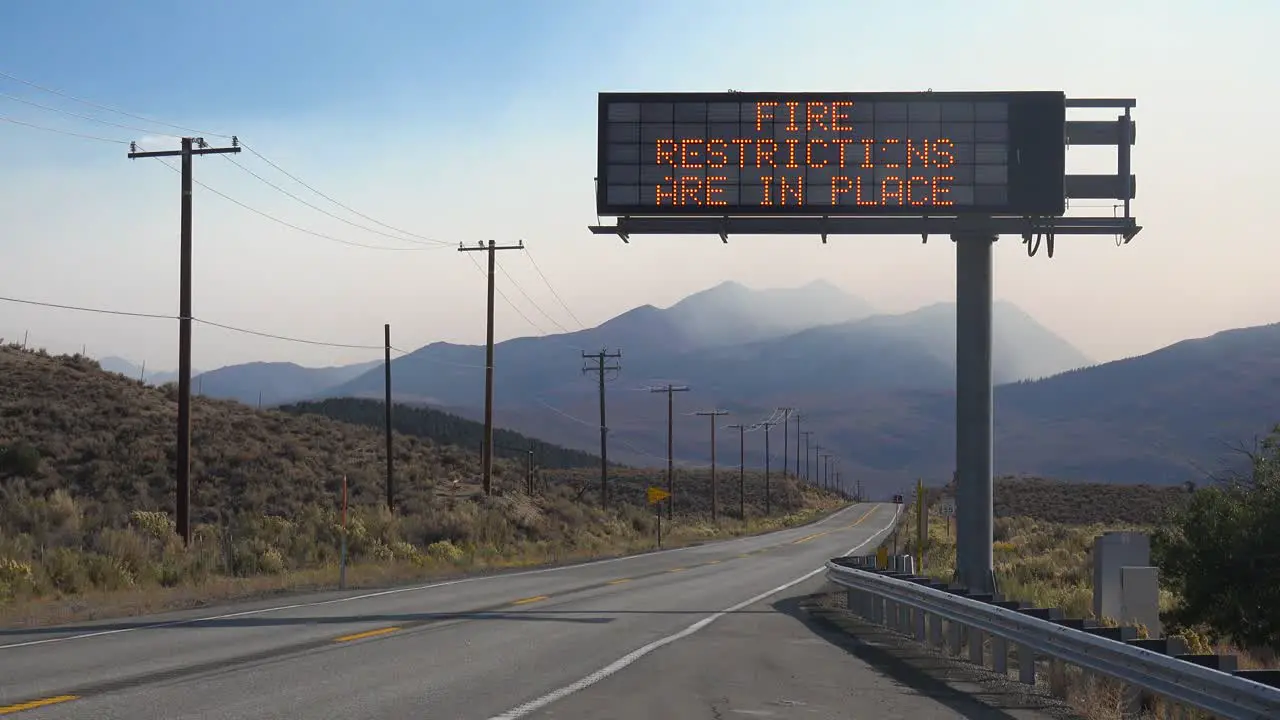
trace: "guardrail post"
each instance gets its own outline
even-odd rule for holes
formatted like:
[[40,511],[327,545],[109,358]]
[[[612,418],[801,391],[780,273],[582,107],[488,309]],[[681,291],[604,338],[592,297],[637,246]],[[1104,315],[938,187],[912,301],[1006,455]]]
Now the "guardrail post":
[[1019,645],[1017,649],[1017,653],[1019,664],[1019,681],[1024,684],[1034,686],[1036,681],[1036,669],[1035,665],[1036,659],[1035,655],[1032,649],[1023,645]]
[[[984,633],[976,628],[967,628],[967,640],[970,662],[985,667],[985,660]],[[985,593],[968,594],[969,599],[987,603],[992,603],[997,599],[993,594]]]
[[943,645],[943,625],[944,619],[940,616],[935,614],[929,616],[929,645],[937,649]]
[[[991,636],[992,647],[991,651],[994,671],[1004,676],[1008,675],[1008,642],[1001,636]],[[992,603],[995,605],[1006,609],[1017,610],[1023,605],[1018,601],[1001,600]]]

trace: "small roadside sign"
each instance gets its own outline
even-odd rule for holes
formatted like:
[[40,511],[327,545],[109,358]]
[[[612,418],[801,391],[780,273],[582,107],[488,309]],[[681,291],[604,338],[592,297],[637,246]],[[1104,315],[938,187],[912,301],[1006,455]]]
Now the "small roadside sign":
[[647,500],[649,504],[655,504],[669,497],[670,493],[660,488],[654,487],[649,487],[647,490]]
[[938,505],[939,514],[945,517],[950,517],[955,515],[956,511],[956,502],[954,497],[944,497],[939,500]]

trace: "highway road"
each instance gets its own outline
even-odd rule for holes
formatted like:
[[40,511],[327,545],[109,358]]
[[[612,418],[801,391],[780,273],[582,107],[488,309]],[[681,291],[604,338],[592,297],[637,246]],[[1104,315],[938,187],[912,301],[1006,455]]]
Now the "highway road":
[[854,691],[876,695],[877,717],[955,717],[938,700],[906,692],[850,654],[815,636],[788,608],[788,600],[823,587],[822,564],[831,557],[874,546],[894,520],[897,505],[854,505],[816,524],[759,536],[565,567],[462,579],[380,591],[345,591],[166,615],[50,628],[0,631],[0,716],[136,720],[310,718],[588,719],[670,717],[870,718]]

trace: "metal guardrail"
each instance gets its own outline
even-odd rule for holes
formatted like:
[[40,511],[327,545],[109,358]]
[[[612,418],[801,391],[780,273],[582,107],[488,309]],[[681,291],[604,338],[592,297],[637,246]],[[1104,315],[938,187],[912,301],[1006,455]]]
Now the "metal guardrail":
[[1063,663],[1121,681],[1129,686],[1226,720],[1275,720],[1280,717],[1280,688],[1121,641],[1093,632],[1034,615],[1053,616],[1046,609],[1018,609],[1018,603],[1000,601],[990,595],[973,596],[929,578],[874,569],[875,557],[839,557],[827,563],[827,579],[849,590],[849,609],[871,620],[935,645],[942,643],[942,621],[946,621],[952,653],[959,654],[962,636],[967,635],[970,661],[984,664],[984,634],[992,639],[992,663],[996,671],[1007,673],[1008,645],[1016,646],[1022,683],[1035,684],[1035,657],[1047,658],[1059,669]]

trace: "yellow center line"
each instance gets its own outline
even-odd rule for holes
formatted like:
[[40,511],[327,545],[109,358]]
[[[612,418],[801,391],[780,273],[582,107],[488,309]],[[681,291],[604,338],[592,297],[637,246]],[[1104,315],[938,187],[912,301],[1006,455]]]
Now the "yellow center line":
[[827,534],[832,531],[822,531],[798,539],[792,542],[792,544],[799,544],[807,542]]
[[736,557],[741,558],[745,558],[749,557],[750,553],[742,553],[744,554],[740,554]]
[[630,578],[622,578],[607,582],[610,585],[615,585],[630,582]]
[[345,642],[357,640],[384,635],[400,630],[401,628],[397,626],[386,627],[354,634],[342,636],[334,639],[334,642]]
[[722,562],[721,560],[711,560],[704,563],[708,565],[718,564]]
[[549,596],[545,595],[536,596],[519,599],[512,602],[513,605],[519,605],[537,602],[548,599]]
[[857,520],[851,524],[845,527],[849,528],[853,528],[861,523],[874,512],[876,508],[872,508]]
[[0,715],[5,715],[38,708],[79,699],[79,697],[74,695],[62,695],[12,705],[0,706]]
[[673,568],[666,571],[669,572],[673,572],[671,573],[684,571],[687,568],[680,567],[676,567],[678,568]]

